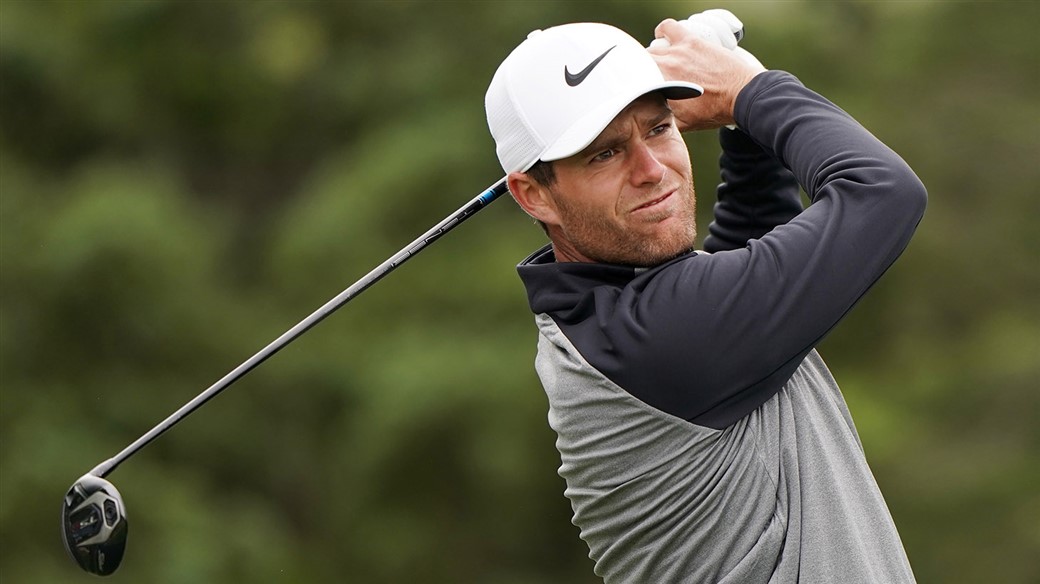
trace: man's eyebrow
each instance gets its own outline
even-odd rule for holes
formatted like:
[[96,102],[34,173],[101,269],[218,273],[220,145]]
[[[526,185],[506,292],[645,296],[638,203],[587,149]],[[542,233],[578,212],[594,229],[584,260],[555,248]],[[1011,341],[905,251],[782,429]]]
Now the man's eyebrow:
[[672,110],[665,104],[656,114],[647,118],[647,123],[644,125],[655,127],[667,119],[673,116]]
[[660,108],[653,113],[639,119],[640,126],[650,128],[655,127],[673,116],[673,112],[668,105],[663,103]]
[[602,133],[591,143],[586,148],[581,151],[581,156],[588,156],[609,149],[611,149],[624,142],[628,137],[628,132],[618,131],[609,128]]

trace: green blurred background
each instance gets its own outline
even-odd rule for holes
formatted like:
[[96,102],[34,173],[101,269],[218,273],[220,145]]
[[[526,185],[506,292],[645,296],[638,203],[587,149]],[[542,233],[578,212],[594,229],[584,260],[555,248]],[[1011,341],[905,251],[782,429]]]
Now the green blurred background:
[[[908,160],[930,189],[930,209],[907,253],[820,348],[840,381],[920,582],[1040,582],[1040,268],[1036,240],[1040,226],[1040,10],[1034,2],[349,2],[2,1],[0,5],[0,182],[2,293],[0,316],[0,579],[4,584],[91,582],[65,555],[59,536],[59,505],[67,487],[501,175],[482,111],[484,91],[498,63],[530,30],[569,21],[598,20],[618,25],[648,43],[657,21],[720,6],[732,9],[747,24],[746,46],[770,67],[788,70],[847,110]],[[514,266],[544,239],[512,202],[504,199],[423,253],[135,457],[112,476],[130,509],[129,555],[111,582],[594,583],[591,561],[570,520],[542,391],[532,370],[536,334]],[[714,134],[688,135],[704,212],[710,213],[719,153]]]

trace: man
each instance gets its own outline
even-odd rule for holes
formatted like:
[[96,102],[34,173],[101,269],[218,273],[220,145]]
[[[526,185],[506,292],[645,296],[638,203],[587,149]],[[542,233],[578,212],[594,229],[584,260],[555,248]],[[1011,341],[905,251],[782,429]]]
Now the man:
[[[785,72],[764,70],[711,43],[695,38],[680,24],[667,19],[655,31],[669,46],[648,51],[624,32],[601,24],[572,24],[534,32],[499,66],[486,97],[488,119],[514,200],[543,226],[551,242],[518,266],[540,332],[536,368],[549,399],[549,423],[557,433],[567,497],[598,574],[608,582],[664,583],[683,582],[913,582],[913,574],[891,517],[867,463],[842,395],[814,347],[903,251],[924,210],[926,190],[903,161],[847,115]],[[694,252],[694,192],[690,158],[679,131],[720,127],[722,185],[703,252]],[[803,211],[797,187],[801,184],[813,203]]]

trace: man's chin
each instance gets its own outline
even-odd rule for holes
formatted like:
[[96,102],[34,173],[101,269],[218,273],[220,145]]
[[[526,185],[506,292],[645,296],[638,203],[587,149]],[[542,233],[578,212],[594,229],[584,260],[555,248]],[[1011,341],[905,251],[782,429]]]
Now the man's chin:
[[638,234],[631,232],[614,231],[611,235],[599,235],[595,238],[567,240],[570,244],[565,247],[572,250],[574,257],[583,257],[586,261],[639,268],[652,268],[694,251],[696,236],[696,228],[687,222],[681,229],[672,229],[663,233],[654,233]]
[[610,263],[638,268],[653,268],[695,251],[695,236],[683,243],[667,246],[659,246],[655,248],[632,249],[630,253],[620,256]]
[[694,252],[695,249],[693,245],[683,248],[678,251],[653,256],[649,256],[627,264],[636,268],[651,268],[659,266]]

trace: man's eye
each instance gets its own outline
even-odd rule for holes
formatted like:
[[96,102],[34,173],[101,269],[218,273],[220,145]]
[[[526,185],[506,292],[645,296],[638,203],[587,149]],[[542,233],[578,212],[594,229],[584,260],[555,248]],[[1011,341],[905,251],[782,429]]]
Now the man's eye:
[[594,156],[592,160],[595,162],[600,161],[604,161],[614,156],[618,152],[614,149],[607,149]]
[[665,123],[655,127],[650,131],[651,135],[657,135],[662,134],[667,132],[672,125],[669,123]]

